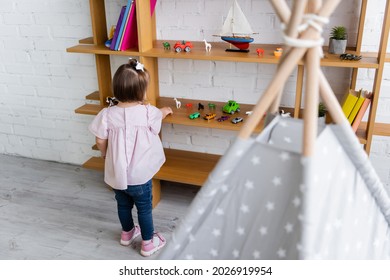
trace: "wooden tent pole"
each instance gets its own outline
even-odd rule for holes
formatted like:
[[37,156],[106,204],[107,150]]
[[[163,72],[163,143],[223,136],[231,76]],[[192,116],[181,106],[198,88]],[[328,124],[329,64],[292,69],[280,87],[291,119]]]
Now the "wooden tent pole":
[[[283,0],[274,0],[270,2],[273,4],[274,8],[279,10],[281,6],[282,7],[287,6],[287,10],[283,9],[284,13],[283,17],[289,15],[287,20],[288,24],[286,27],[286,35],[291,38],[298,38],[299,34],[298,29],[299,24],[301,24],[307,4],[307,0],[295,0],[293,3],[292,13],[289,12],[287,4]],[[277,95],[270,108],[269,113],[278,113],[281,99],[283,92],[283,86]],[[284,62],[283,61],[285,56],[282,55],[280,63]],[[284,51],[287,52],[290,47],[286,46]],[[280,10],[279,14],[282,11]],[[284,4],[280,3],[284,2]]]
[[[313,47],[308,49],[305,59],[305,65],[307,68],[305,95],[304,112],[304,126],[302,148],[302,152],[303,156],[310,156],[314,154],[315,148],[315,141],[317,136],[318,124],[318,115],[319,93],[319,78],[320,60],[320,56],[319,47]],[[313,13],[315,14],[320,8],[320,1],[316,0],[309,0],[310,7],[309,12]],[[317,32],[312,38],[314,40],[318,40],[321,38],[321,34]]]

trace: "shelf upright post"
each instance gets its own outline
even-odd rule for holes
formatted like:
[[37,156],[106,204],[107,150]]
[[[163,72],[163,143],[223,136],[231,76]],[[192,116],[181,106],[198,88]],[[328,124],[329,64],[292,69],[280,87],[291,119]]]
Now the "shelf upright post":
[[[103,45],[107,39],[107,30],[104,0],[89,0],[92,24],[93,40],[94,45]],[[109,55],[95,54],[95,58],[97,74],[98,85],[100,105],[102,106],[106,106],[106,98],[111,95],[111,76],[110,59]]]
[[383,72],[386,55],[387,45],[389,36],[390,24],[390,1],[387,0],[385,9],[384,13],[384,17],[381,34],[378,56],[378,67],[375,72],[374,84],[372,92],[373,94],[371,105],[368,118],[366,134],[367,138],[367,142],[364,147],[366,152],[369,154],[371,147],[376,115],[377,108]]

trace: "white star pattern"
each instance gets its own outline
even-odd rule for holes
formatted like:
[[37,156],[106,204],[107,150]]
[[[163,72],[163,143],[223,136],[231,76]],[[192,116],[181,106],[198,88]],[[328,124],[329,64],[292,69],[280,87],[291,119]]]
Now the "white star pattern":
[[188,233],[192,231],[192,227],[187,227],[186,230],[187,234]]
[[239,227],[236,232],[241,236],[245,234],[245,229],[241,227]]
[[248,189],[253,189],[254,188],[254,184],[253,181],[251,181],[247,180],[245,184],[245,187]]
[[187,254],[185,258],[188,260],[193,260],[193,256],[189,254],[188,255]]
[[322,150],[323,155],[325,155],[325,157],[328,153],[329,152],[327,147],[325,145]]
[[231,170],[226,170],[222,172],[222,175],[225,176],[229,175],[231,172]]
[[260,234],[263,236],[267,235],[268,231],[268,228],[264,226],[262,226],[259,230]]
[[291,233],[293,230],[293,224],[289,223],[288,222],[285,226],[285,229],[287,233]]
[[239,251],[235,249],[235,251],[234,249],[232,253],[234,258],[238,258],[239,256]]
[[281,248],[277,251],[277,256],[278,254],[279,258],[285,258],[286,256],[286,250],[285,250],[282,248]]
[[248,213],[249,211],[249,207],[247,205],[243,204],[242,204],[240,208],[240,210],[244,213]]
[[290,144],[291,142],[292,144],[292,141],[290,137],[284,137],[284,140],[285,142]]
[[191,234],[189,236],[189,242],[191,243],[195,241],[196,240],[194,236]]
[[282,152],[279,157],[280,157],[283,162],[289,160],[290,158],[290,157],[289,153],[285,152]]
[[279,177],[274,177],[272,180],[272,182],[274,186],[278,186],[281,185],[281,178]]
[[301,202],[299,197],[295,196],[292,203],[293,203],[293,204],[296,208],[300,206]]
[[212,249],[211,248],[210,253],[213,257],[217,257],[218,255],[218,251],[216,249]]
[[218,229],[213,229],[212,234],[216,237],[220,236],[221,235],[221,231]]
[[274,210],[274,203],[272,202],[267,202],[266,207],[268,211],[270,211]]
[[215,212],[218,216],[224,215],[224,210],[221,208],[217,208]]
[[221,191],[224,193],[228,192],[228,186],[225,184],[224,183],[221,187]]
[[279,120],[279,125],[283,127],[287,127],[288,126],[287,122],[281,120],[280,122]]
[[297,243],[296,248],[298,251],[301,251],[303,247],[302,246],[300,243]]
[[201,215],[203,214],[205,210],[202,208],[201,208],[197,210],[198,214]]
[[180,244],[176,244],[174,248],[175,251],[179,250],[181,246]]
[[251,160],[251,161],[253,165],[257,165],[260,164],[260,158],[256,156],[253,156]]
[[253,255],[254,259],[259,259],[260,257],[260,252],[256,250],[253,252]]
[[236,156],[239,157],[243,155],[244,151],[243,150],[239,150],[236,152]]
[[211,197],[213,196],[218,192],[216,191],[218,190],[214,189],[207,195]]

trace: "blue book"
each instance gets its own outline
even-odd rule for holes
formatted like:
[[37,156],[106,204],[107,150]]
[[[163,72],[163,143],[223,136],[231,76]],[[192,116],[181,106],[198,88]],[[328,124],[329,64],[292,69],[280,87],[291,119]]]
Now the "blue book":
[[117,41],[118,35],[123,19],[126,8],[126,6],[123,6],[121,9],[120,15],[118,19],[118,20],[112,40],[110,47],[111,50],[115,50],[115,45]]
[[120,38],[118,39],[116,41],[115,46],[115,50],[119,50],[119,45],[121,40],[119,39],[122,38],[124,29],[126,22],[127,19],[129,15],[131,4],[133,0],[128,0],[124,14],[123,19],[121,23],[121,24],[117,38]]

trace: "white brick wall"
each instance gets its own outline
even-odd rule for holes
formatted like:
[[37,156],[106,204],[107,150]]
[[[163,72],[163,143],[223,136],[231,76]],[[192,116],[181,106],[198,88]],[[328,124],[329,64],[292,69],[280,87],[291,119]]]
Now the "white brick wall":
[[[85,103],[85,95],[97,89],[95,62],[93,55],[66,53],[66,48],[77,44],[79,39],[92,36],[88,0],[33,0],[0,1],[0,153],[15,154],[28,157],[79,164],[97,153],[91,150],[94,139],[86,129],[93,116],[76,115],[73,110]],[[234,99],[243,103],[255,103],[271,79],[276,69],[275,65],[244,63],[159,59],[160,95],[165,96],[223,101]],[[158,38],[173,40],[201,40],[205,37],[210,43],[221,40],[211,35],[218,33],[230,6],[231,0],[159,0],[156,9]],[[210,153],[222,154],[234,139],[235,133],[221,130],[164,124],[162,134],[165,147]],[[257,43],[281,43],[280,24],[268,0],[239,0],[240,5],[254,28],[259,34],[254,37]],[[364,33],[364,50],[376,51],[379,40],[379,35],[385,0],[370,0]],[[331,24],[325,28],[323,36],[327,39],[331,26],[343,24],[349,28],[349,44],[355,44],[359,0],[341,1],[340,6],[331,18]],[[374,137],[371,158],[381,178],[386,184],[390,184],[390,137]],[[377,121],[390,123],[390,65],[386,64],[377,116]],[[341,96],[348,86],[350,69],[323,68],[326,75],[331,82],[333,90]],[[116,23],[120,7],[128,2],[124,0],[106,0],[107,28]],[[296,73],[293,73],[285,86],[282,104],[293,105]],[[372,88],[374,70],[360,69],[358,87]],[[115,56],[111,60],[112,73],[127,58]]]

